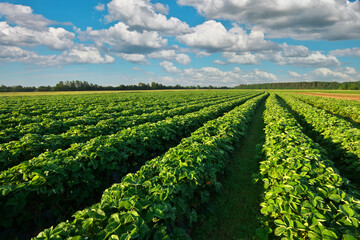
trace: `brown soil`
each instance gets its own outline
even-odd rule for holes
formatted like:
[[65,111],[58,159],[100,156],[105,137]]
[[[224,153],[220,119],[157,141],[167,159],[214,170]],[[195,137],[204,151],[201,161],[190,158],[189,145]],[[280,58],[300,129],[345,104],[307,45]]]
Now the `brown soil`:
[[321,93],[303,92],[296,92],[299,94],[307,95],[318,96],[331,98],[344,99],[349,100],[360,101],[360,95],[358,94],[341,94]]

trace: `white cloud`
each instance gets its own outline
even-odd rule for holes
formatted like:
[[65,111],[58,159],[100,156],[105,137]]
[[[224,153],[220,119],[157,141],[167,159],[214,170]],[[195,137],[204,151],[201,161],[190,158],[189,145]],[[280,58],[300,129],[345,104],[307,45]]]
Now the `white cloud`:
[[7,62],[20,62],[32,64],[43,65],[56,65],[79,64],[96,64],[113,63],[115,59],[109,55],[101,56],[100,52],[96,47],[90,46],[77,45],[73,49],[65,51],[59,55],[39,55],[32,51],[25,50],[15,46],[3,46],[0,50],[0,61]]
[[350,67],[345,67],[344,69],[344,73],[350,75],[356,75],[357,73],[357,72],[354,68]]
[[35,29],[39,30],[41,29],[45,29],[48,25],[57,23],[55,21],[51,21],[47,19],[40,15],[33,14],[33,10],[28,6],[9,4],[11,3],[0,3],[0,17],[4,16],[8,22],[14,24],[31,29]]
[[108,29],[94,30],[92,28],[88,28],[83,34],[85,34],[84,40],[88,38],[94,41],[97,46],[102,47],[110,46],[110,50],[122,53],[142,53],[152,51],[155,49],[158,49],[167,45],[167,39],[163,39],[157,32],[149,32],[144,30],[143,32],[131,31],[127,25],[121,22],[119,22],[113,26]]
[[247,51],[256,51],[272,49],[277,49],[279,45],[265,40],[263,32],[257,31],[252,31],[248,34],[244,29],[236,25],[228,31],[221,23],[213,20],[209,20],[193,28],[192,27],[193,32],[176,37],[179,41],[189,46],[207,50],[209,52],[234,51],[238,52]]
[[159,65],[164,68],[165,71],[171,73],[180,73],[181,71],[175,66],[174,65],[172,62],[166,61],[162,61],[164,62],[160,62]]
[[170,6],[166,5],[160,3],[157,3],[153,4],[153,6],[157,12],[167,15],[169,14],[169,7]]
[[270,60],[275,62],[280,65],[289,65],[305,67],[330,67],[339,66],[340,64],[339,60],[336,57],[332,56],[328,56],[321,53],[321,52],[316,51],[310,53],[306,56],[287,56],[280,52],[281,53],[274,54],[267,56]]
[[286,43],[278,45],[279,49],[255,52],[254,53],[248,52],[242,52],[238,53],[234,52],[225,52],[221,55],[226,59],[226,62],[220,61],[218,60],[214,63],[223,64],[233,63],[240,64],[260,64],[261,61],[271,61],[276,63],[280,65],[289,65],[305,67],[330,67],[339,66],[340,64],[339,60],[334,56],[329,55],[325,55],[319,51],[315,51],[311,52],[309,49],[304,46],[299,46],[287,45]]
[[339,49],[333,50],[329,52],[331,54],[329,55],[340,56],[349,56],[360,57],[360,49],[359,47],[355,47],[353,48]]
[[75,38],[75,34],[67,31],[62,28],[55,28],[51,27],[41,30],[30,29],[25,27],[17,26],[13,27],[5,22],[0,22],[0,45],[31,46],[42,45],[46,46],[51,49],[56,50],[61,50],[71,48],[73,45],[73,39]]
[[335,70],[331,70],[327,68],[318,68],[306,74],[306,77],[312,79],[312,80],[323,81],[336,81],[340,82],[349,81],[354,81],[358,80],[360,75],[355,72],[356,73],[353,72],[350,74],[347,73],[347,69]]
[[113,63],[116,60],[111,56],[109,55],[101,56],[100,50],[93,46],[76,45],[73,49],[64,52],[60,55],[56,57],[57,62],[60,64],[86,63],[97,64]]
[[289,71],[289,75],[297,79],[301,78],[304,81],[331,81],[342,82],[357,81],[360,79],[360,75],[354,68],[350,67],[346,67],[344,68],[338,68],[334,69],[324,68],[316,68],[316,69],[304,74],[299,74],[295,72]]
[[300,78],[301,76],[299,73],[292,71],[289,70],[288,72],[290,76],[297,78]]
[[99,3],[99,4],[95,6],[95,9],[99,11],[104,11],[105,9],[105,4]]
[[360,37],[360,1],[351,2],[346,0],[321,0],[317,1],[309,0],[295,1],[273,0],[255,0],[251,1],[247,0],[238,1],[232,0],[177,0],[178,4],[194,6],[200,14],[205,16],[209,19],[227,19],[236,21],[241,24],[245,24],[250,27],[260,30],[266,33],[267,37],[274,38],[281,38],[290,37],[296,39],[308,40],[319,39],[335,40],[344,39],[356,39]]
[[211,20],[203,23],[193,28],[194,32],[176,38],[181,42],[189,46],[194,47],[205,49],[212,51],[221,51],[222,49],[226,49],[230,48],[234,45],[236,41],[236,37],[231,34],[229,34],[225,27],[221,23]]
[[[117,21],[122,21],[128,25],[135,29],[151,31],[158,31],[164,33],[162,34],[176,35],[188,32],[190,31],[189,25],[181,21],[177,18],[171,17],[169,19],[164,15],[160,13],[156,13],[154,7],[150,2],[150,0],[113,0],[107,4],[108,9],[109,13],[106,17],[106,20],[110,22]],[[159,4],[155,5],[157,9],[161,8]],[[160,9],[161,12],[165,9]]]
[[301,45],[299,46],[289,45],[285,43],[281,45],[282,53],[283,56],[286,57],[307,57],[312,54],[311,53],[310,50],[306,47]]
[[132,54],[118,53],[120,54],[116,54],[116,55],[125,60],[133,63],[145,64],[149,64],[149,62],[147,60],[145,55],[141,54]]
[[223,71],[217,68],[211,67],[204,67],[199,69],[189,68],[184,70],[181,74],[181,82],[183,82],[187,85],[201,85],[206,86],[210,85],[219,86],[235,86],[241,84],[247,84],[265,82],[274,82],[278,81],[277,77],[273,74],[260,70],[255,69],[251,71],[241,71],[237,66],[231,71]]
[[211,54],[205,51],[194,51],[196,55],[196,57],[200,57],[211,56]]
[[150,58],[157,59],[161,59],[166,60],[175,61],[181,64],[186,65],[190,64],[191,60],[191,59],[188,55],[180,53],[181,54],[178,54],[174,51],[176,50],[162,50],[160,51],[151,53],[147,56]]
[[53,62],[56,56],[55,55],[47,56],[39,56],[37,53],[30,51],[25,50],[15,46],[2,46],[0,49],[0,61],[5,62],[15,62],[32,63],[40,65],[45,65],[49,63],[49,62]]
[[255,55],[248,52],[238,54],[233,52],[225,52],[221,55],[228,61],[225,63],[220,61],[216,61],[216,63],[221,64],[231,63],[244,64],[259,64],[260,58]]

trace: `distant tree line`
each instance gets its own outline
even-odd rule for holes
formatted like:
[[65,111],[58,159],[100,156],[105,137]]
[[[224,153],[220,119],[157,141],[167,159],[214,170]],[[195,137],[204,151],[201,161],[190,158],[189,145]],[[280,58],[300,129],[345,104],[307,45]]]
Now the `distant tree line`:
[[20,85],[14,86],[6,86],[4,85],[0,86],[0,92],[33,92],[56,91],[97,91],[102,90],[100,91],[109,90],[150,90],[173,89],[225,89],[229,88],[225,86],[221,87],[208,86],[204,87],[200,86],[183,86],[179,85],[171,86],[166,86],[160,83],[152,82],[151,84],[147,83],[138,83],[138,85],[130,85],[108,86],[102,86],[95,84],[89,83],[86,81],[73,80],[75,81],[61,81],[54,86],[25,87]]
[[240,85],[235,87],[237,89],[319,89],[340,90],[360,90],[360,81],[354,82],[345,82],[341,83],[335,82],[320,82],[316,81],[314,82],[297,82],[275,83],[271,83],[251,84],[247,85],[243,84]]

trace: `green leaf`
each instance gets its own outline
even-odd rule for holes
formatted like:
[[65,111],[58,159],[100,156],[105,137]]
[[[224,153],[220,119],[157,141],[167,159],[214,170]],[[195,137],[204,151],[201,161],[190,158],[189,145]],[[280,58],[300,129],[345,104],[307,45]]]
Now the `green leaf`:
[[120,238],[116,235],[111,235],[109,238],[109,240],[120,240]]
[[349,205],[340,205],[340,208],[341,212],[342,212],[349,217],[352,217],[354,215],[354,211],[351,209]]
[[286,224],[282,221],[283,220],[277,219],[274,221],[276,225],[281,226],[286,226]]
[[93,218],[89,218],[87,219],[83,222],[82,227],[84,229],[86,229],[92,225],[94,219]]
[[329,196],[329,200],[330,199],[339,203],[341,200],[341,196],[337,194],[332,194]]
[[334,240],[338,239],[338,237],[335,232],[332,231],[327,229],[324,229],[322,233],[325,238],[326,236],[326,239],[330,240]]
[[284,227],[277,227],[274,232],[276,236],[280,236],[284,234],[285,233],[287,229]]
[[343,240],[356,240],[358,239],[348,234],[345,234],[341,237],[343,237]]
[[321,237],[318,233],[311,231],[309,231],[308,234],[309,239],[317,240],[321,239]]

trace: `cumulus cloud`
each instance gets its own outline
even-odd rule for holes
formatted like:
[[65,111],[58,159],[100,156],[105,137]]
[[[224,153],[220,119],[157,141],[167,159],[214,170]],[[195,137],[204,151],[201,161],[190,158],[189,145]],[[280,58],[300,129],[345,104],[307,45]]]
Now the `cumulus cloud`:
[[148,56],[149,58],[166,60],[175,61],[181,64],[186,65],[190,64],[191,60],[191,59],[188,55],[180,53],[181,54],[178,54],[174,51],[176,50],[163,50],[155,52],[149,54]]
[[296,80],[301,79],[304,81],[331,81],[342,82],[357,81],[360,79],[360,75],[355,69],[351,67],[339,68],[332,69],[321,67],[323,68],[316,68],[316,69],[304,74],[300,74],[295,72],[289,71],[288,72],[290,76],[296,79]]
[[118,53],[120,54],[116,54],[116,55],[125,60],[134,63],[145,64],[149,64],[148,60],[147,60],[145,55],[141,54],[132,54]]
[[96,64],[113,63],[115,59],[108,55],[102,56],[97,48],[92,46],[77,45],[73,49],[64,51],[61,55],[39,55],[32,51],[25,50],[21,48],[14,46],[3,46],[0,50],[0,61],[7,62],[20,62],[32,64],[43,65],[56,65],[79,64]]
[[177,18],[171,17],[169,19],[164,15],[155,11],[156,10],[164,12],[166,8],[164,5],[157,4],[154,5],[150,3],[150,0],[112,0],[107,6],[109,13],[106,17],[107,22],[122,21],[134,29],[141,30],[154,31],[158,31],[164,34],[175,35],[186,33],[190,31],[189,25],[181,21]]
[[215,61],[215,63],[220,64],[234,63],[239,64],[259,64],[261,59],[261,58],[256,55],[249,53],[251,52],[239,53],[239,54],[232,52],[226,52],[221,55],[226,59],[227,62],[226,63],[221,61]]
[[14,24],[31,29],[35,29],[39,30],[41,29],[45,29],[48,25],[57,23],[55,21],[51,21],[47,19],[40,15],[34,14],[33,15],[33,10],[28,6],[9,4],[11,3],[0,3],[0,17],[5,17],[7,21],[8,22]]
[[360,57],[360,49],[359,47],[355,47],[353,48],[339,49],[333,50],[329,52],[331,54],[329,55],[340,56],[349,56]]
[[162,61],[164,62],[160,62],[159,64],[162,68],[163,67],[164,70],[169,73],[180,73],[181,71],[175,66],[174,65],[172,62],[166,61]]
[[169,7],[170,6],[159,3],[156,3],[154,4],[153,5],[154,8],[157,12],[167,15],[169,14]]
[[83,63],[99,64],[112,63],[116,60],[112,57],[113,56],[107,55],[102,56],[100,52],[96,47],[92,46],[77,45],[73,49],[65,51],[60,55],[56,57],[56,61],[60,64],[70,64],[75,63],[79,64],[80,63],[85,64]]
[[274,82],[278,80],[275,75],[261,70],[256,69],[251,71],[242,71],[237,67],[230,71],[223,71],[217,68],[211,67],[205,67],[197,69],[192,68],[184,69],[181,75],[181,80],[189,85],[204,85],[225,86],[223,85],[231,86],[235,86],[241,84],[247,84],[265,82]]
[[73,40],[75,38],[75,34],[68,31],[62,28],[55,28],[51,27],[41,30],[37,30],[19,26],[12,27],[8,23],[4,22],[0,22],[0,45],[29,46],[44,45],[51,49],[56,50],[61,50],[70,48],[74,45]]
[[152,51],[158,49],[167,45],[167,39],[163,39],[157,32],[142,31],[144,32],[133,31],[129,30],[129,26],[121,22],[119,22],[113,26],[108,29],[94,30],[92,28],[88,28],[83,34],[86,36],[83,36],[84,40],[87,38],[93,40],[97,46],[104,48],[108,45],[111,51],[115,51],[121,53],[125,53],[129,54],[136,53],[141,53]]
[[176,37],[179,41],[191,47],[195,47],[197,48],[204,49],[209,52],[234,51],[238,52],[245,51],[257,51],[277,48],[277,44],[272,42],[264,40],[264,34],[260,31],[251,31],[248,35],[245,29],[235,25],[228,31],[221,23],[213,20],[209,20],[193,28],[192,27],[193,32]]
[[299,73],[292,71],[289,70],[288,72],[290,76],[297,78],[300,78],[301,76]]
[[349,81],[356,81],[359,79],[360,75],[352,68],[350,72],[348,71],[351,69],[345,68],[346,69],[333,70],[326,68],[318,68],[314,70],[305,75],[305,77],[312,80],[323,81],[336,81],[340,82]]
[[40,56],[36,53],[32,51],[25,50],[21,48],[14,46],[2,46],[0,49],[0,61],[5,62],[17,62],[28,63],[32,63],[40,65],[45,65],[49,63],[49,62],[53,62],[56,56],[55,55],[47,56]]
[[318,51],[311,51],[304,46],[299,46],[287,45],[286,43],[278,45],[279,49],[270,50],[266,51],[254,52],[239,52],[241,53],[233,52],[224,52],[221,56],[227,60],[224,62],[216,59],[215,63],[220,64],[227,64],[231,63],[242,64],[259,64],[263,61],[270,61],[280,65],[289,65],[305,67],[335,67],[340,65],[339,60],[334,56],[330,55],[326,55]]
[[305,67],[330,67],[339,66],[340,64],[339,60],[334,56],[325,55],[318,51],[310,52],[306,53],[302,51],[296,53],[296,52],[291,53],[290,55],[286,53],[286,47],[283,51],[275,54],[272,54],[268,56],[264,56],[265,59],[266,57],[270,60],[275,62],[280,65],[291,65]]
[[241,1],[229,0],[177,0],[178,4],[193,6],[201,14],[205,16],[209,19],[229,19],[254,28],[265,32],[268,37],[273,38],[281,38],[290,37],[296,39],[306,40],[323,39],[331,40],[350,39],[356,39],[360,37],[360,1],[351,2],[347,0],[323,0],[319,1],[305,0],[300,1],[266,0]]
[[99,11],[104,11],[105,9],[105,4],[99,3],[99,4],[95,6],[95,9]]

